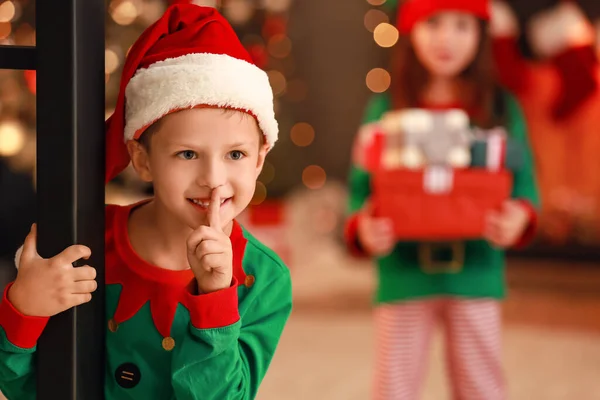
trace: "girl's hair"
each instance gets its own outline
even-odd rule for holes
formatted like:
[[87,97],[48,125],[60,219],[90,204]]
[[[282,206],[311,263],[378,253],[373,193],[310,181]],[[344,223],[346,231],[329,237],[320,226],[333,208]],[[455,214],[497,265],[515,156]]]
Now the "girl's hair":
[[[494,69],[490,36],[487,32],[487,24],[484,20],[480,22],[481,38],[475,59],[463,72],[460,76],[461,80],[460,101],[466,109],[474,113],[470,116],[475,124],[483,128],[488,128],[498,124],[498,118],[495,108],[496,87],[494,81]],[[418,107],[420,103],[420,96],[424,89],[427,82],[429,73],[418,59],[411,42],[410,35],[401,35],[392,54],[392,84],[391,89],[393,105],[395,109],[414,107]]]

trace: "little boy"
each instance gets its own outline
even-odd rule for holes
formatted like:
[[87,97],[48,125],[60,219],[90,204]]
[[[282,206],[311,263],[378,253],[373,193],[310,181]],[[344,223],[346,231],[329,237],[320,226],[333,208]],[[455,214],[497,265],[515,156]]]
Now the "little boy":
[[[125,63],[116,111],[107,122],[107,182],[131,163],[141,178],[154,185],[154,198],[124,207],[109,205],[105,208],[107,357],[105,388],[105,399],[253,399],[265,374],[291,310],[291,283],[288,269],[276,255],[249,234],[234,220],[249,203],[266,155],[277,139],[278,129],[274,115],[272,92],[266,74],[253,64],[229,24],[212,8],[181,4],[170,7],[159,21],[149,27],[132,47]],[[0,307],[0,390],[11,400],[35,399],[35,345],[49,317],[90,300],[96,287],[95,270],[90,266],[73,268],[72,263],[91,254],[89,247],[73,245],[51,259],[43,259],[37,254],[35,224],[17,256],[18,277],[5,291]]]

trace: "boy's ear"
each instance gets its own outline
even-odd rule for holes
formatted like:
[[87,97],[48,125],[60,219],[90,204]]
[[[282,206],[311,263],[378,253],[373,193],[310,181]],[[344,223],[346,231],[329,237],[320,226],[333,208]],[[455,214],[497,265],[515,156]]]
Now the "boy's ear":
[[263,168],[266,157],[267,151],[268,153],[269,146],[266,142],[265,144],[261,145],[259,149],[258,157],[257,162],[256,175],[255,179],[257,179],[261,172]]
[[148,152],[145,147],[141,145],[138,141],[134,140],[129,140],[127,143],[127,148],[134,168],[140,178],[141,179],[146,182],[152,182],[152,175],[150,167]]

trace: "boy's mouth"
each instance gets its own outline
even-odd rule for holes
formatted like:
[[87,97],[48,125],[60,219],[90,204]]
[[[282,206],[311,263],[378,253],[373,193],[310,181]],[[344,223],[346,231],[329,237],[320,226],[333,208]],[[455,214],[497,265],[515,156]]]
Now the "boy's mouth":
[[[210,199],[186,199],[191,203],[204,209],[208,209],[208,208],[210,204]],[[225,199],[221,199],[221,206],[227,201],[231,199],[229,198],[223,198]]]

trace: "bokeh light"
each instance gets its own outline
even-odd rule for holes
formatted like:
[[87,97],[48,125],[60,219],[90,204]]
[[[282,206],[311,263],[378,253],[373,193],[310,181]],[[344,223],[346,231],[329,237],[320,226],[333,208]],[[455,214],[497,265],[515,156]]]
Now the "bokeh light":
[[292,142],[296,145],[300,147],[305,147],[310,145],[314,140],[315,136],[315,132],[313,127],[309,123],[301,122],[296,124],[291,128],[290,135]]
[[326,174],[325,170],[321,167],[317,165],[310,165],[303,170],[302,177],[302,181],[305,186],[310,189],[318,189],[323,187],[326,181]]
[[388,23],[383,22],[379,24],[375,29],[373,33],[375,42],[381,47],[388,48],[394,46],[397,42],[399,38],[399,32],[396,27]]
[[386,92],[384,91],[388,90],[391,84],[391,76],[387,70],[380,68],[374,68],[367,73],[366,80],[366,85],[372,92],[379,93]]

